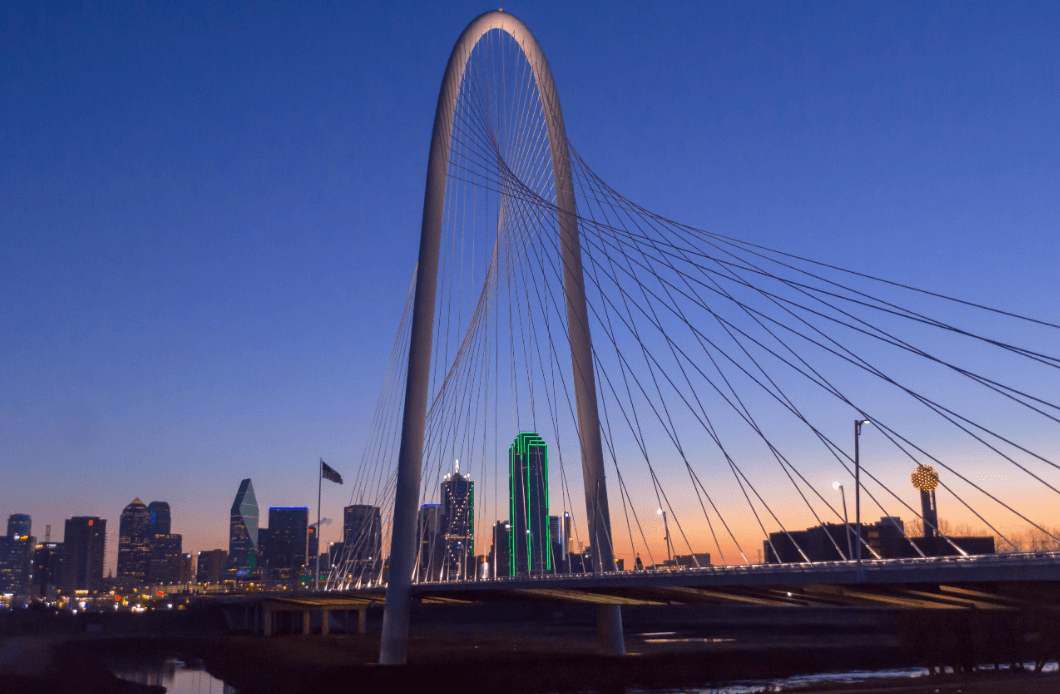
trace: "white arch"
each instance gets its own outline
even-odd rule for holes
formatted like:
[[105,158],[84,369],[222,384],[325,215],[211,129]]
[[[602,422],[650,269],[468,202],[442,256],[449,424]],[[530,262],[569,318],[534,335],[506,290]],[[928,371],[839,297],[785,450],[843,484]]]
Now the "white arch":
[[[553,171],[577,409],[588,527],[596,571],[614,571],[615,564],[610,540],[610,526],[591,345],[569,151],[560,106],[550,69],[538,42],[526,26],[511,14],[493,10],[477,17],[463,31],[452,50],[442,82],[434,120],[426,182],[417,279],[395,499],[390,566],[379,663],[392,664],[405,663],[408,629],[408,609],[415,558],[416,514],[420,488],[425,421],[428,403],[430,363],[439,255],[451,137],[460,87],[472,52],[483,35],[496,28],[510,35],[520,46],[534,76],[548,134]],[[603,650],[616,655],[624,652],[619,606],[601,606],[598,619]]]

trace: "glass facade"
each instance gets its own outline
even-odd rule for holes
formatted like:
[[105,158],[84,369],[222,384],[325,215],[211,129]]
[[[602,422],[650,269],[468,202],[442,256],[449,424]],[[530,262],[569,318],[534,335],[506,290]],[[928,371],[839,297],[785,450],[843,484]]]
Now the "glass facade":
[[509,537],[509,575],[541,574],[552,569],[551,544],[549,522],[548,476],[548,456],[546,442],[536,432],[523,432],[516,437],[509,449],[510,530]]
[[242,480],[231,508],[228,568],[238,575],[247,575],[257,569],[257,555],[259,546],[258,527],[258,507],[251,479]]

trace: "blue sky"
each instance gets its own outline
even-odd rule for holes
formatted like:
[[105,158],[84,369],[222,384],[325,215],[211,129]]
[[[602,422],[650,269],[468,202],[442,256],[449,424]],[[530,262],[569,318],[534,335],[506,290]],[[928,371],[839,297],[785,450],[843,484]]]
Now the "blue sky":
[[[168,500],[188,550],[226,546],[228,507],[242,477],[252,476],[261,505],[313,505],[319,455],[347,475],[358,459],[414,264],[431,123],[444,61],[464,25],[488,7],[469,3],[342,3],[257,6],[191,2],[136,6],[83,3],[7,5],[0,15],[0,512],[31,512],[37,536],[72,514],[102,515],[116,528],[120,509],[133,498]],[[531,28],[547,54],[560,93],[570,141],[605,181],[648,208],[700,228],[1059,322],[1060,194],[1060,7],[1055,3],[674,3],[554,3],[505,4]],[[349,488],[327,488],[324,516],[338,518]]]

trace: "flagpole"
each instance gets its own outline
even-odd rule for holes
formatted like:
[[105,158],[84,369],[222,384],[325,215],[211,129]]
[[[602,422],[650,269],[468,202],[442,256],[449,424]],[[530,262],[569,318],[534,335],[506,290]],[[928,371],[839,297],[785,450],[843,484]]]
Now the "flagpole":
[[316,567],[315,574],[315,591],[319,592],[320,558],[320,550],[321,546],[320,533],[321,495],[322,489],[322,477],[323,461],[321,456],[318,466],[318,514],[316,528],[316,536],[318,541],[318,545],[315,563]]

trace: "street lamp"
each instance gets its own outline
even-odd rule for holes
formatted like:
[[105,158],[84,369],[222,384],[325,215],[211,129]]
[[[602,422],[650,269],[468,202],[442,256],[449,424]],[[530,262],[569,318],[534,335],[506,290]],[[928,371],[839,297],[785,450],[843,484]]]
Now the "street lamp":
[[667,518],[666,512],[660,508],[656,510],[658,514],[662,516],[664,523],[664,530],[665,534],[664,539],[666,543],[667,551],[667,558],[668,562],[672,561],[671,545],[670,541]]
[[847,512],[847,507],[845,499],[845,490],[843,485],[839,481],[834,481],[832,484],[833,489],[840,491],[843,505],[843,513],[845,531],[848,547],[847,561],[853,558],[853,549],[851,537],[851,530],[849,524]]
[[856,516],[856,534],[857,546],[856,557],[860,570],[861,558],[861,547],[862,543],[861,532],[860,501],[860,473],[859,450],[859,439],[862,425],[872,423],[867,419],[862,420],[855,420],[855,476],[856,492],[855,496]]

